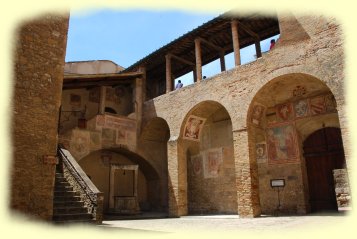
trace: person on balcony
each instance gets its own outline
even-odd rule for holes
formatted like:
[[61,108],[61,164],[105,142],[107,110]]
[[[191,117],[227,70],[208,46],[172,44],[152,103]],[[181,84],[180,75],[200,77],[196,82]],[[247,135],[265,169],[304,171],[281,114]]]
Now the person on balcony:
[[178,89],[183,87],[183,83],[181,83],[181,80],[178,80],[178,84],[177,82],[175,89]]

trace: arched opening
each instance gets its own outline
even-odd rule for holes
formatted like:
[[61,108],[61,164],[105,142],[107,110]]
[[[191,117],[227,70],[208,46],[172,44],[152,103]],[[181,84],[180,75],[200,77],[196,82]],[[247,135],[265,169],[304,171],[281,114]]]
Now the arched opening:
[[[308,179],[307,164],[303,148],[303,142],[314,131],[327,127],[339,127],[339,123],[335,99],[329,88],[320,80],[310,75],[299,73],[294,73],[277,77],[266,84],[256,94],[249,108],[247,120],[250,156],[257,166],[257,173],[259,181],[259,195],[262,214],[274,214],[278,213],[295,214],[304,214],[310,212],[310,206],[317,208],[319,206],[312,206],[309,200],[309,191],[310,183]],[[277,188],[272,188],[270,182],[275,179],[285,179],[285,186],[279,189],[279,202]],[[322,183],[316,182],[318,186]]]
[[311,212],[330,210],[337,210],[337,204],[334,184],[333,171],[335,169],[340,169],[345,168],[345,159],[340,128],[325,127],[315,131],[304,141],[303,146],[304,155],[306,162],[309,190],[309,201],[311,208]]
[[139,141],[140,147],[145,158],[156,168],[160,178],[160,182],[161,192],[152,192],[159,196],[158,201],[160,205],[159,211],[168,212],[168,171],[167,148],[167,143],[169,139],[170,135],[170,131],[167,123],[163,118],[156,117],[147,122],[143,128]]
[[198,214],[237,214],[237,196],[234,159],[233,152],[233,145],[232,124],[230,116],[225,108],[219,103],[212,101],[206,101],[197,105],[186,115],[181,128],[182,146],[186,156],[187,172],[179,172],[180,175],[186,173],[187,177],[187,213],[193,215]]
[[[134,214],[147,209],[148,204],[152,210],[160,208],[159,201],[157,195],[161,190],[160,181],[159,176],[153,167],[144,159],[140,156],[128,150],[121,148],[114,148],[112,149],[95,151],[80,160],[79,164],[91,179],[98,189],[104,193],[104,204],[103,209],[106,214],[111,213]],[[128,204],[123,206],[118,206],[117,203]],[[136,205],[132,205],[134,196]],[[124,201],[128,198],[128,202]]]
[[109,107],[105,107],[105,111],[106,113],[117,114],[117,113],[113,108]]

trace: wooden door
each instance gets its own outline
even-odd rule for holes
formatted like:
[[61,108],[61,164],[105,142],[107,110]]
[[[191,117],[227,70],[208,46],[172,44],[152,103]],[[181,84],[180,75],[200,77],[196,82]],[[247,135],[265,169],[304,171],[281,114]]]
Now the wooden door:
[[334,188],[333,169],[345,168],[345,160],[340,129],[328,127],[316,131],[309,136],[304,142],[303,149],[304,147],[304,156],[306,160],[307,173],[308,177],[309,191],[311,210],[312,212],[328,210],[337,210],[337,205]]

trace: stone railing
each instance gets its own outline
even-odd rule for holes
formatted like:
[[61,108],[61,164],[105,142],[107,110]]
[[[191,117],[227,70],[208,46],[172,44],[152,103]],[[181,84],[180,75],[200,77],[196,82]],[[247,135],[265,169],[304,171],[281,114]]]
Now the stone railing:
[[74,191],[79,192],[82,199],[88,211],[93,217],[97,224],[101,224],[103,219],[103,202],[104,198],[103,193],[99,191],[79,165],[70,153],[69,151],[64,149],[59,146],[58,149],[58,154],[61,168],[63,168],[63,174],[66,179],[73,188]]

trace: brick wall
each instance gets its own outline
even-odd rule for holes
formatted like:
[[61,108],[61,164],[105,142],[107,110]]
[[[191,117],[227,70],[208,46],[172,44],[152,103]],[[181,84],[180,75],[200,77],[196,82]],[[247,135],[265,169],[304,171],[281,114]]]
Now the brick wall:
[[[181,141],[182,133],[182,127],[188,114],[194,107],[203,102],[210,101],[216,101],[227,110],[232,122],[235,169],[237,187],[238,213],[243,216],[250,217],[259,215],[261,211],[259,193],[259,175],[253,147],[255,141],[247,125],[248,111],[254,98],[261,88],[269,82],[291,74],[300,74],[317,79],[331,91],[336,99],[339,121],[343,139],[347,165],[349,165],[350,145],[345,108],[344,81],[344,66],[342,34],[338,24],[334,19],[321,16],[297,16],[287,15],[279,17],[281,32],[281,36],[275,48],[256,61],[221,73],[213,77],[145,102],[144,109],[144,123],[154,117],[161,117],[168,123],[170,130],[170,140],[168,146],[169,196],[170,212],[179,214],[187,211],[187,191],[185,178],[180,181],[179,175],[185,175],[185,167],[180,165],[180,159],[184,157],[179,149],[184,145]],[[304,177],[299,169],[291,168],[291,171],[298,172],[300,179],[294,190],[300,190],[302,186],[305,193],[307,187],[302,185],[301,181]],[[304,203],[306,194],[300,196],[296,211],[306,211]],[[294,39],[290,37],[293,32]]]
[[18,28],[16,46],[14,54],[14,81],[13,116],[12,132],[13,154],[11,185],[11,208],[49,221],[52,217],[52,204],[56,158],[51,156],[56,156],[58,115],[61,98],[64,63],[68,26],[68,15],[45,15],[38,18],[25,22]]

